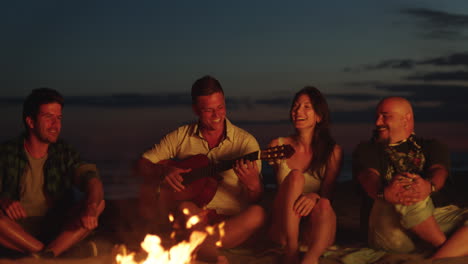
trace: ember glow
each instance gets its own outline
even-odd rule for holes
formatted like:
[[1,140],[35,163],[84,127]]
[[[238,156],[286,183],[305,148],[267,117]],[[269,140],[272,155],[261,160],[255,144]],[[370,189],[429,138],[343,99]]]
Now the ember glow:
[[[216,229],[218,229],[220,239],[215,243],[219,248],[221,245],[221,239],[224,235],[224,221],[216,228],[212,226],[207,226],[204,231],[197,231],[199,230],[192,231],[188,240],[184,240],[168,249],[165,249],[161,244],[162,242],[160,236],[148,234],[141,244],[142,249],[146,251],[148,255],[146,259],[139,261],[135,261],[135,253],[127,253],[125,246],[121,253],[117,254],[115,259],[117,264],[189,264],[195,259],[194,252],[199,245],[202,244],[208,235],[213,235]],[[187,231],[200,222],[200,218],[196,215],[190,217],[186,223]],[[174,222],[174,217],[170,214],[169,218]],[[174,238],[176,232],[172,232],[171,238]],[[188,211],[184,211],[184,215],[188,215]]]
[[189,241],[183,241],[167,250],[164,249],[161,245],[161,239],[156,235],[147,235],[143,242],[141,244],[142,248],[149,254],[146,259],[138,262],[134,260],[135,253],[125,254],[118,254],[116,257],[116,263],[123,264],[187,264],[191,263],[193,250],[194,251],[205,239],[208,233],[199,231],[193,231]]

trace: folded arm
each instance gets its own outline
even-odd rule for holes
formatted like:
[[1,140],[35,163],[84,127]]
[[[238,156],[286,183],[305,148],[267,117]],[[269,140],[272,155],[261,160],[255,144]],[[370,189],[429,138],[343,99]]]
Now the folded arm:
[[80,219],[83,226],[88,229],[95,229],[98,225],[98,217],[102,211],[104,206],[103,193],[103,186],[101,181],[97,178],[92,178],[87,182],[86,200],[86,204],[83,212]]
[[430,196],[433,191],[438,191],[443,187],[448,176],[448,169],[444,165],[438,164],[434,164],[428,169],[426,173],[426,177],[424,178],[417,174],[405,173],[402,176],[410,181],[407,184],[408,192],[401,193],[401,199],[405,205],[410,205],[416,203],[425,199]]
[[3,211],[10,219],[15,220],[21,219],[27,217],[27,215],[24,209],[19,201],[12,200],[9,198],[5,197],[1,197],[0,200],[0,207]]
[[77,169],[75,173],[75,184],[81,188],[85,195],[84,207],[80,215],[80,221],[83,227],[89,229],[93,229],[97,227],[98,223],[98,217],[102,211],[104,206],[104,198],[103,185],[101,181],[98,176],[97,167],[93,164],[84,164]]

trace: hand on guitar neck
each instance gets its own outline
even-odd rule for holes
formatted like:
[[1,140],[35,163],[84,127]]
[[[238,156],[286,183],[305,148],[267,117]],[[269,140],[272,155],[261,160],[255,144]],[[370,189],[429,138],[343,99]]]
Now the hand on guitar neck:
[[253,161],[241,159],[240,160],[236,160],[235,164],[233,167],[233,169],[236,174],[239,178],[239,179],[250,192],[254,191],[258,191],[261,187],[261,183],[259,179],[259,169],[256,161]]
[[163,174],[164,178],[163,182],[168,184],[166,186],[174,190],[174,199],[179,200],[191,200],[201,207],[207,204],[213,197],[216,192],[218,184],[222,179],[218,173],[233,168],[236,173],[248,190],[254,190],[258,188],[259,181],[252,180],[252,175],[259,172],[256,162],[251,162],[259,159],[268,160],[286,159],[292,156],[295,152],[291,145],[283,145],[270,148],[264,150],[251,153],[234,160],[219,161],[215,164],[211,163],[207,156],[200,154],[181,161],[169,160],[160,161],[158,164],[164,166],[165,170]]

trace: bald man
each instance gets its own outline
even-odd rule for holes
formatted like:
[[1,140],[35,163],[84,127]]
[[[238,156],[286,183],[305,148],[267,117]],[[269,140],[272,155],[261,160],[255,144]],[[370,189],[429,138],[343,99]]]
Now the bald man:
[[[423,244],[430,244],[437,250],[431,258],[439,258],[455,256],[463,256],[468,254],[468,228],[466,218],[468,210],[452,206],[441,208],[434,208],[430,195],[441,189],[444,185],[448,175],[450,161],[447,148],[436,140],[417,137],[414,132],[414,115],[411,105],[406,99],[399,97],[389,97],[382,100],[377,106],[374,136],[370,142],[364,142],[358,145],[353,154],[353,173],[372,202],[368,223],[368,238],[370,246],[376,248],[393,252],[408,253],[420,248]],[[456,233],[448,239],[446,233]],[[462,223],[466,224],[455,231]]]

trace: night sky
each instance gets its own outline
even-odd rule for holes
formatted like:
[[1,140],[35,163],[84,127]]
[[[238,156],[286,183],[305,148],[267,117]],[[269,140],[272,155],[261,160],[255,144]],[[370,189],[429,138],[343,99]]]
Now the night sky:
[[[118,113],[121,124],[130,119],[179,120],[165,126],[174,128],[183,121],[193,119],[187,107],[190,103],[189,92],[192,82],[207,73],[219,79],[225,90],[232,119],[240,126],[288,123],[288,110],[294,93],[307,84],[318,87],[328,98],[338,139],[347,141],[345,129],[373,123],[373,108],[382,97],[390,95],[405,96],[415,105],[417,129],[444,139],[455,150],[468,151],[468,1],[464,0],[398,1],[296,1],[289,3],[282,1],[90,1],[4,1],[0,6],[0,73],[0,110],[6,113],[17,109],[24,97],[34,88],[45,86],[57,89],[64,94],[69,109],[93,109],[108,120]],[[366,126],[364,135],[358,128],[355,132],[364,140],[371,133]],[[349,150],[356,143],[357,135],[352,142],[344,143]],[[76,123],[80,115],[71,113]]]

